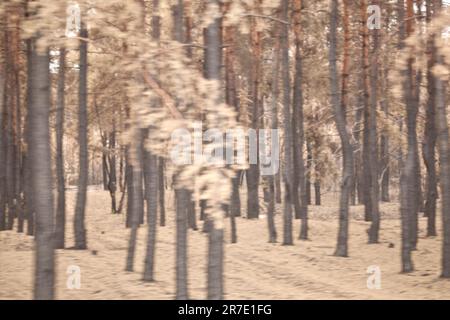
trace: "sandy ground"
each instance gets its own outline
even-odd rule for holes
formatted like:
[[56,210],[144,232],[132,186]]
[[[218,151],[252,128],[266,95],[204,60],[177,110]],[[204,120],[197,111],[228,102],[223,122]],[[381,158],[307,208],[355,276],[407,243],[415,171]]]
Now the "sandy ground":
[[[255,222],[238,217],[238,244],[230,244],[227,224],[225,255],[225,299],[450,299],[450,280],[439,279],[441,238],[425,238],[425,219],[421,218],[419,248],[413,255],[416,271],[407,275],[400,274],[400,223],[398,219],[398,207],[394,204],[383,204],[381,208],[383,215],[380,244],[368,245],[366,231],[369,224],[361,220],[363,207],[353,207],[350,231],[350,258],[340,258],[332,256],[336,239],[337,226],[335,197],[328,197],[322,207],[310,206],[310,241],[296,241],[294,247],[267,243],[267,223],[264,216]],[[124,272],[127,242],[129,230],[124,229],[124,216],[109,214],[109,195],[103,191],[90,189],[88,196],[87,224],[89,251],[57,250],[57,280],[56,297],[62,299],[173,299],[175,290],[175,230],[172,207],[168,205],[168,226],[158,229],[155,283],[146,283],[141,280],[145,249],[146,227],[140,228],[137,253],[135,263],[135,273]],[[0,233],[0,299],[32,299],[33,241],[31,237],[9,231]],[[207,236],[199,231],[189,231],[189,291],[191,299],[204,299],[206,295],[206,256]],[[81,289],[67,289],[67,268],[72,265],[81,267]],[[368,266],[378,266],[381,271],[381,289],[367,289]],[[68,202],[67,247],[73,244],[71,217],[74,203],[74,191],[68,191]],[[277,215],[277,231],[281,240],[281,216]],[[295,221],[294,232],[298,235],[300,221]],[[173,201],[172,196],[168,194],[168,204]]]

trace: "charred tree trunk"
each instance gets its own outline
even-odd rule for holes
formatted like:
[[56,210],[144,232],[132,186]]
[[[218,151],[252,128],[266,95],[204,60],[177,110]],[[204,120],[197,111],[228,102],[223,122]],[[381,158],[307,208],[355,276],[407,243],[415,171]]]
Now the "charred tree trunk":
[[[224,243],[223,216],[223,215],[210,217],[211,221],[208,234],[208,251],[207,282],[207,298],[210,300],[219,300],[223,299],[224,285],[223,267],[224,263]],[[221,31],[222,17],[216,17],[208,26],[206,30],[206,37],[205,64],[206,68],[205,73],[207,79],[214,80],[218,82],[221,81],[221,74],[220,70],[222,63],[222,38]],[[209,0],[207,5],[219,6],[219,0]],[[216,101],[217,105],[222,101]],[[215,210],[222,210],[218,208]]]
[[[283,104],[284,126],[284,144],[285,166],[283,175],[284,185],[284,202],[283,225],[283,245],[293,245],[293,237],[292,232],[293,224],[292,220],[293,192],[294,192],[293,187],[292,180],[294,168],[293,169],[292,134],[292,125],[291,121],[292,117],[291,106],[291,87],[289,71],[289,27],[283,24],[281,28],[280,40],[281,52],[281,74],[283,86]],[[289,0],[281,0],[281,17],[284,21],[288,21],[289,17]]]
[[144,208],[143,207],[144,203],[143,192],[142,172],[143,164],[143,142],[144,136],[143,129],[138,128],[136,134],[135,141],[132,145],[132,156],[135,158],[131,169],[133,177],[132,184],[132,191],[131,198],[132,206],[131,204],[132,210],[130,216],[131,229],[128,247],[126,266],[126,271],[134,271],[134,259],[136,248],[137,236],[139,225],[143,223]]
[[[368,232],[369,237],[368,242],[371,244],[378,243],[380,223],[379,200],[379,182],[378,178],[379,174],[378,163],[377,126],[378,87],[378,68],[379,60],[378,62],[379,46],[379,31],[375,29],[372,30],[373,36],[373,40],[371,56],[370,79],[370,89],[371,91],[370,96],[369,119],[369,148],[371,156],[370,159],[371,181],[370,188],[371,208],[372,210],[370,214],[372,219],[372,223]],[[376,5],[380,5],[379,1],[375,1]]]
[[79,169],[78,190],[77,195],[74,221],[75,249],[87,249],[87,244],[85,224],[85,214],[87,193],[88,175],[88,136],[87,127],[88,123],[87,114],[87,80],[88,70],[87,51],[88,47],[86,39],[88,38],[88,33],[85,25],[83,21],[80,33],[80,60],[79,87],[79,99],[78,122],[79,163]]
[[64,166],[64,145],[63,141],[64,125],[65,101],[65,76],[66,54],[65,48],[61,48],[60,50],[58,78],[57,99],[56,124],[56,163],[57,185],[57,198],[56,215],[55,238],[55,248],[62,249],[65,247],[65,225],[66,221],[65,206],[65,189]]
[[[348,257],[348,241],[349,209],[349,201],[353,175],[353,148],[350,142],[350,137],[346,127],[345,105],[342,103],[346,101],[345,96],[340,102],[337,65],[337,35],[338,13],[338,0],[331,0],[330,4],[331,8],[330,23],[330,39],[329,62],[331,97],[331,102],[333,107],[335,122],[341,141],[343,153],[343,165],[339,215],[339,228],[337,241],[337,245],[335,253],[336,256],[344,257]],[[348,0],[344,0],[344,19],[348,19]],[[346,68],[344,62],[344,73],[347,73]],[[347,93],[344,90],[344,95]]]
[[[259,93],[261,70],[260,62],[261,58],[261,33],[256,28],[256,18],[252,17],[250,36],[251,54],[251,62],[249,86],[249,96],[252,101],[251,106],[250,124],[252,129],[258,132],[260,119],[260,93]],[[259,219],[259,185],[260,181],[259,158],[256,164],[252,163],[249,164],[249,168],[246,173],[247,191],[247,219]],[[259,140],[258,133],[256,140]]]
[[[403,85],[404,93],[404,99],[407,110],[408,138],[408,149],[406,159],[403,165],[400,180],[400,206],[402,230],[402,248],[401,252],[402,262],[402,273],[412,272],[414,269],[411,257],[412,244],[411,239],[411,225],[412,215],[417,212],[417,208],[415,198],[417,195],[417,188],[414,184],[415,165],[416,161],[415,156],[415,122],[414,108],[411,104],[413,103],[412,94],[411,80],[407,74],[403,72],[404,81]],[[405,23],[404,0],[398,1],[398,14],[400,26]],[[405,33],[403,27],[399,31],[400,41],[400,48],[404,48]],[[412,13],[412,0],[407,0],[408,4],[408,18],[411,19]],[[409,70],[411,63],[409,63]]]
[[[449,127],[448,129],[446,102],[446,88],[442,79],[437,76],[434,78],[436,96],[435,100],[436,106],[436,111],[437,137],[440,162],[440,183],[442,199],[442,229],[443,234],[442,257],[442,272],[441,276],[444,278],[450,278],[450,154]],[[438,53],[436,53],[436,62],[439,66],[444,64],[444,58]],[[441,0],[435,0],[434,3],[436,11],[440,10],[442,5]]]
[[165,212],[165,186],[164,165],[164,160],[163,158],[159,158],[158,165],[158,196],[160,215],[160,226],[164,226],[166,225]]
[[362,193],[364,198],[365,214],[365,221],[372,221],[373,202],[372,193],[373,178],[377,179],[377,176],[372,178],[372,170],[371,165],[374,163],[370,160],[372,156],[371,151],[371,123],[370,86],[369,71],[370,67],[369,60],[369,37],[367,25],[368,16],[367,15],[367,2],[363,0],[360,7],[361,13],[361,23],[362,45],[362,73],[361,73],[363,89],[363,100],[364,112],[363,117],[364,121],[362,159],[363,168],[362,173]]
[[[436,206],[438,193],[437,186],[436,157],[436,144],[437,140],[436,123],[436,99],[435,78],[432,71],[436,61],[436,54],[434,44],[434,35],[430,35],[427,44],[428,57],[427,68],[427,84],[428,98],[426,112],[426,119],[424,135],[424,140],[422,148],[424,162],[427,172],[426,182],[427,188],[425,206],[425,215],[427,218],[427,236],[437,236],[436,227]],[[427,15],[427,22],[430,23],[433,15],[432,10],[432,0],[427,0],[427,5],[426,9]]]
[[31,69],[32,84],[30,110],[30,130],[34,134],[30,134],[28,144],[30,148],[29,156],[31,160],[32,182],[31,180],[34,199],[34,207],[36,211],[36,231],[34,289],[34,298],[38,300],[49,300],[54,298],[54,271],[55,267],[54,244],[54,220],[51,161],[49,119],[50,97],[49,55],[47,49],[44,53],[33,51],[32,70]]
[[148,226],[147,245],[143,279],[145,281],[154,281],[154,270],[155,252],[156,242],[157,220],[157,208],[158,174],[157,169],[158,171],[157,157],[148,151],[144,151],[144,170],[145,192],[145,196],[147,207],[147,222]]
[[293,93],[293,110],[296,127],[294,133],[294,146],[297,169],[296,175],[298,183],[296,188],[298,189],[293,191],[300,196],[300,205],[298,217],[302,219],[299,239],[304,240],[308,239],[308,209],[306,196],[305,167],[303,155],[304,141],[304,124],[302,80],[303,74],[302,68],[301,39],[301,20],[302,0],[295,0],[294,5],[294,22],[295,44],[295,73]]

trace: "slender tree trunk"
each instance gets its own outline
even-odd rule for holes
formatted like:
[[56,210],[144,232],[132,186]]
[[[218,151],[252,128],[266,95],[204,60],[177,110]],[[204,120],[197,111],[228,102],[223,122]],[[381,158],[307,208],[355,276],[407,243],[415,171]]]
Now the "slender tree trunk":
[[[2,69],[0,75],[0,117],[0,231],[6,230],[6,204],[7,200],[6,185],[6,125],[7,111],[6,96],[7,92],[6,83],[6,70]],[[29,81],[28,86],[28,92],[30,89],[30,71],[28,71],[28,75]],[[28,60],[30,57],[28,54]],[[30,63],[27,65],[30,66]]]
[[33,90],[31,90],[30,119],[30,131],[34,133],[28,136],[29,141],[32,177],[32,186],[34,198],[34,207],[36,211],[36,229],[35,262],[34,289],[34,298],[38,300],[49,300],[54,298],[54,271],[55,267],[54,244],[54,219],[51,160],[49,120],[50,100],[50,90],[49,57],[48,50],[44,53],[38,52],[33,52],[33,60],[31,73]]
[[57,185],[57,197],[56,216],[55,239],[55,248],[62,249],[65,247],[65,225],[66,221],[65,210],[65,189],[64,166],[64,152],[63,141],[64,123],[65,101],[65,71],[66,51],[64,47],[60,49],[58,81],[57,96],[56,127],[56,163]]
[[117,185],[116,162],[116,118],[115,120],[116,115],[115,108],[113,111],[112,125],[112,129],[109,135],[109,150],[108,161],[109,165],[108,180],[108,189],[110,193],[111,201],[111,212],[114,214],[118,213],[117,209],[116,198]]
[[[436,143],[437,139],[436,124],[436,99],[435,78],[432,72],[433,67],[435,66],[436,54],[434,44],[434,35],[430,35],[427,44],[428,57],[427,68],[427,84],[428,98],[426,112],[426,119],[424,136],[423,149],[422,147],[424,163],[427,170],[426,184],[427,186],[425,206],[425,215],[427,218],[427,236],[437,236],[436,227],[436,207],[438,191],[437,186],[436,157]],[[427,0],[427,5],[426,9],[427,15],[427,22],[430,23],[433,15],[432,10],[432,0]]]
[[[288,26],[283,24],[281,28],[280,40],[281,52],[281,73],[283,84],[283,104],[284,126],[284,145],[285,167],[283,178],[285,186],[284,191],[284,203],[283,226],[283,245],[293,245],[293,241],[292,230],[293,226],[292,217],[292,211],[293,199],[292,195],[294,191],[292,183],[293,172],[292,133],[292,127],[291,120],[292,116],[291,109],[291,97],[289,67],[289,37]],[[289,17],[289,0],[281,0],[281,16],[283,21],[288,21]]]
[[[446,87],[444,82],[439,76],[435,76],[434,78],[436,113],[437,135],[438,148],[440,163],[440,182],[442,205],[442,230],[443,234],[442,255],[442,272],[441,277],[446,278],[450,278],[450,152],[449,129],[447,119]],[[440,53],[436,53],[436,48],[434,47],[435,56],[437,65],[444,65],[444,58]],[[439,0],[434,0],[434,7],[436,13],[440,11],[443,3]]]
[[154,281],[154,269],[157,223],[157,210],[158,172],[157,157],[153,155],[148,151],[144,151],[144,169],[145,191],[145,195],[147,206],[147,222],[148,226],[147,245],[143,279],[145,281]]
[[[419,171],[418,141],[417,136],[417,126],[418,106],[416,80],[416,73],[414,68],[415,60],[411,53],[407,63],[407,68],[405,88],[405,101],[407,113],[408,156],[413,158],[409,160],[412,164],[408,167],[406,164],[407,169],[413,171],[406,174],[409,178],[407,187],[408,193],[407,197],[410,204],[409,216],[410,230],[410,234],[411,250],[416,250],[418,238],[418,221],[420,184]],[[407,6],[406,29],[408,37],[414,33],[414,5],[413,0],[407,0]]]
[[[74,224],[75,244],[75,249],[87,249],[87,244],[85,224],[85,214],[87,193],[88,175],[88,136],[87,127],[88,123],[87,114],[87,79],[88,71],[87,50],[88,46],[86,40],[80,40],[80,62],[79,85],[79,100],[78,123],[79,162],[79,170],[78,189],[76,201]],[[81,38],[87,39],[88,33],[85,25],[82,22],[82,27],[80,33]]]
[[311,144],[309,140],[307,138],[306,142],[307,152],[306,173],[305,177],[306,181],[305,183],[306,185],[306,197],[307,205],[311,205],[312,203],[312,198],[311,189],[312,185],[311,181],[312,173],[311,175],[312,167],[312,161],[313,161]]
[[165,212],[165,188],[164,167],[164,160],[163,158],[159,158],[158,165],[158,195],[160,214],[160,226],[164,226],[166,225]]
[[[350,191],[352,184],[354,163],[353,165],[353,150],[347,130],[346,126],[345,105],[346,97],[340,101],[339,92],[337,64],[337,35],[338,13],[338,0],[331,0],[330,33],[330,43],[329,60],[330,76],[331,102],[333,107],[336,126],[341,140],[343,153],[343,165],[342,178],[339,215],[339,228],[337,241],[337,245],[335,253],[336,256],[344,257],[348,257],[348,236],[349,214],[349,205]],[[348,19],[348,0],[344,0],[344,19]],[[344,62],[344,74],[346,68]],[[344,95],[347,93],[344,90]]]
[[[401,250],[402,266],[402,272],[405,273],[412,272],[414,269],[411,257],[412,244],[411,240],[411,224],[412,216],[416,210],[414,197],[418,196],[414,184],[414,169],[415,165],[414,152],[414,139],[411,131],[416,129],[410,127],[415,117],[411,116],[411,112],[413,107],[410,105],[412,96],[410,84],[410,79],[405,79],[403,84],[405,104],[407,108],[408,128],[408,150],[405,162],[404,161],[400,179],[400,205],[402,232],[402,246]],[[399,0],[398,5],[398,14],[400,26],[399,34],[400,42],[400,50],[404,47],[405,34],[403,26],[405,22],[405,9],[403,0]],[[411,15],[412,4],[411,0],[407,0],[409,10],[408,19]],[[403,77],[406,78],[407,74],[403,72]]]
[[184,300],[188,299],[188,285],[187,254],[187,243],[188,239],[187,226],[187,205],[189,200],[188,197],[188,191],[184,189],[175,189],[176,205],[176,274],[176,299],[180,300]]
[[[278,129],[278,105],[280,93],[279,87],[280,75],[280,41],[278,38],[280,28],[280,24],[275,24],[273,35],[275,42],[275,46],[274,50],[273,55],[274,60],[272,66],[272,80],[271,87],[272,103],[270,112],[271,124],[271,129]],[[269,239],[269,243],[277,243],[277,235],[275,221],[275,213],[276,191],[275,189],[276,185],[276,178],[274,175],[270,175],[267,180],[268,180],[269,196],[269,200],[267,216]],[[279,172],[275,173],[279,175]]]
[[[371,182],[370,186],[371,208],[372,209],[371,214],[372,222],[368,233],[369,237],[369,244],[378,243],[380,223],[379,201],[378,158],[377,117],[378,95],[378,68],[379,60],[378,62],[379,46],[379,33],[378,29],[372,30],[373,36],[373,42],[371,55],[370,80],[370,87],[371,91],[370,96],[369,119],[369,147],[371,156],[370,158]],[[380,5],[379,1],[375,1],[376,5]]]
[[132,193],[131,198],[132,206],[131,204],[132,210],[130,214],[131,231],[129,240],[126,264],[126,271],[134,271],[134,259],[136,248],[137,236],[139,225],[143,223],[142,218],[144,214],[143,191],[142,171],[143,165],[143,142],[144,136],[143,129],[138,128],[132,150],[132,155],[134,158],[132,169],[133,180],[132,181]]
[[[224,248],[223,214],[208,217],[210,224],[208,235],[208,255],[207,278],[207,298],[210,300],[219,300],[223,299],[224,286],[223,282]],[[205,33],[206,37],[205,64],[205,77],[210,80],[221,81],[221,74],[220,70],[222,63],[222,44],[221,25],[222,21],[221,17],[216,17],[208,26]],[[207,5],[215,6],[219,5],[219,0],[209,0]],[[221,101],[215,101],[219,105]],[[217,207],[216,210],[222,210]]]
[[304,141],[304,124],[302,80],[303,74],[302,68],[301,39],[301,20],[302,0],[295,0],[294,5],[294,22],[295,44],[295,73],[293,93],[293,107],[294,117],[292,118],[296,120],[297,129],[294,133],[294,150],[297,150],[296,157],[298,189],[294,191],[300,195],[300,207],[299,218],[302,218],[299,239],[306,240],[308,237],[308,209],[306,196],[305,167],[303,155]]
[[[33,39],[26,39],[27,53],[27,91],[26,95],[27,107],[27,111],[25,119],[25,125],[24,132],[27,145],[27,149],[25,153],[23,162],[24,166],[24,180],[28,183],[24,183],[25,207],[24,205],[25,214],[27,221],[27,235],[34,235],[34,217],[33,194],[33,189],[30,181],[32,181],[32,173],[31,169],[32,163],[32,159],[30,159],[30,146],[29,146],[31,130],[30,129],[31,113],[30,115],[31,106],[32,90],[33,86],[32,82],[33,54]],[[1,199],[0,201],[0,211],[2,208]],[[1,167],[0,169],[0,175],[1,173]],[[1,186],[0,191],[1,193]]]
[[[440,158],[440,180],[442,199],[442,228],[443,232],[442,261],[442,277],[446,278],[450,278],[450,158],[449,154],[450,150],[449,133],[447,118],[447,114],[445,98],[445,92],[444,82],[436,76],[435,82],[436,92],[436,103],[437,111],[436,115],[438,128],[438,147]],[[439,55],[437,58],[437,63],[442,64],[444,59]]]
[[367,15],[367,2],[363,0],[360,7],[361,13],[361,23],[362,45],[362,71],[361,75],[362,79],[363,94],[364,118],[362,161],[363,166],[362,177],[362,191],[364,199],[365,213],[365,221],[372,221],[373,202],[372,204],[372,190],[373,180],[372,173],[373,171],[371,167],[373,163],[371,160],[372,155],[371,152],[371,141],[373,141],[373,137],[371,137],[371,127],[370,82],[369,71],[370,67],[369,58],[369,37],[367,25],[368,16]]
[[[258,132],[260,119],[260,90],[261,65],[260,67],[261,53],[261,34],[256,27],[256,18],[252,17],[250,34],[251,50],[251,62],[249,86],[249,96],[252,101],[251,108],[251,114],[250,118],[251,128]],[[259,158],[256,164],[249,164],[249,168],[247,171],[246,179],[247,185],[247,219],[259,219],[259,185],[260,181]]]
[[[236,45],[234,37],[237,29],[233,26],[225,27],[224,41],[229,45],[226,49],[225,60],[226,69],[225,70],[226,92],[226,103],[235,108],[237,116],[236,117],[237,122],[239,122],[239,100],[236,85],[235,62],[235,47]],[[232,191],[230,205],[230,216],[231,238],[231,243],[237,243],[237,233],[236,216],[241,216],[241,204],[239,188],[239,184],[241,173],[239,169],[232,179]],[[227,3],[225,9],[227,12],[229,9],[230,3]]]
[[[380,146],[381,152],[381,161],[380,165],[381,171],[381,201],[386,202],[390,202],[390,157],[389,153],[390,145],[390,140],[388,132],[384,132],[381,136]],[[383,81],[383,93],[385,96],[384,100],[381,103],[385,119],[387,120],[389,116],[389,101],[388,90],[389,86],[388,77],[388,71],[386,67],[383,73],[383,79],[380,81]]]

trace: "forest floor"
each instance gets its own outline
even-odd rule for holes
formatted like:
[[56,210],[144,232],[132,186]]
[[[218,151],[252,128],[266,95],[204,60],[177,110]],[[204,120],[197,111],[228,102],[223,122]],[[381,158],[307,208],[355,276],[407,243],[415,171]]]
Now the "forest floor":
[[[229,227],[226,232],[225,263],[225,299],[450,299],[450,280],[440,279],[441,238],[425,238],[426,219],[421,218],[418,251],[412,253],[416,271],[408,275],[400,274],[400,224],[397,204],[381,204],[382,220],[379,244],[367,245],[367,231],[369,224],[362,220],[363,206],[351,207],[352,217],[350,224],[349,258],[339,258],[332,255],[335,247],[337,228],[337,195],[326,196],[323,206],[310,206],[309,241],[296,240],[294,247],[268,243],[267,222],[264,216],[255,221],[237,217],[238,244],[229,244]],[[158,228],[155,283],[141,282],[146,238],[146,226],[140,228],[134,273],[124,271],[129,230],[124,229],[124,215],[114,215],[109,212],[109,194],[97,188],[90,188],[88,195],[87,222],[89,251],[57,250],[57,267],[56,298],[64,299],[173,299],[175,291],[175,230],[172,207],[173,195],[167,192],[167,226]],[[0,299],[32,299],[33,241],[31,237],[11,231],[0,232]],[[188,246],[189,282],[189,293],[191,299],[204,299],[206,295],[206,269],[207,237],[203,232],[190,230]],[[67,268],[72,265],[81,267],[81,289],[67,289]],[[72,189],[68,191],[67,247],[73,245],[72,221],[75,193]],[[381,289],[367,289],[368,266],[378,266],[381,271]],[[276,219],[279,240],[282,235],[281,213]],[[300,222],[296,219],[294,228],[296,239],[299,231]]]

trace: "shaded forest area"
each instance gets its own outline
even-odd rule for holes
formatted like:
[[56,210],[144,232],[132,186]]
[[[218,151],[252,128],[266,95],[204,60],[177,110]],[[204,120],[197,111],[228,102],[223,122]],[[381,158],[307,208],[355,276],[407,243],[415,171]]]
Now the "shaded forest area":
[[[231,0],[129,0],[93,1],[5,0],[0,5],[0,125],[0,255],[6,271],[0,274],[0,285],[14,272],[11,264],[22,262],[21,244],[35,257],[31,266],[17,272],[19,279],[32,279],[34,299],[59,299],[58,284],[66,277],[56,260],[66,261],[70,251],[102,255],[96,248],[119,238],[127,243],[120,254],[110,254],[107,264],[120,271],[120,282],[132,281],[126,275],[139,273],[139,282],[158,285],[159,278],[173,279],[173,299],[188,299],[194,295],[213,300],[231,297],[260,299],[262,291],[284,281],[279,273],[286,272],[294,279],[301,279],[312,298],[329,297],[323,272],[298,275],[284,264],[294,265],[294,270],[308,269],[310,260],[336,276],[347,267],[353,273],[360,262],[363,274],[368,266],[366,252],[392,262],[394,249],[399,262],[387,278],[414,286],[416,256],[422,266],[428,254],[439,255],[439,269],[433,277],[450,278],[450,146],[448,116],[450,69],[450,2],[439,0]],[[174,160],[174,131],[181,129],[199,134],[207,154],[223,151],[223,135],[230,130],[279,131],[280,165],[276,173],[265,175],[261,158],[248,152],[245,165],[200,161],[181,164]],[[248,257],[273,277],[247,289],[229,275],[240,265],[249,266]],[[367,297],[355,284],[355,294],[350,286],[333,298]],[[433,298],[449,298],[439,288],[448,288],[447,282],[430,285]],[[259,148],[276,157],[275,149],[259,134]],[[206,267],[193,274],[190,258]],[[172,236],[173,262],[164,253]],[[242,291],[228,293],[227,282]],[[298,298],[296,285],[290,298]],[[167,297],[166,291],[152,298]],[[367,298],[397,298],[380,295]],[[205,278],[200,290],[198,277]],[[227,252],[234,263],[229,267]],[[215,129],[219,136],[208,136]]]

